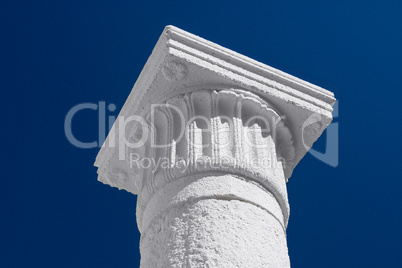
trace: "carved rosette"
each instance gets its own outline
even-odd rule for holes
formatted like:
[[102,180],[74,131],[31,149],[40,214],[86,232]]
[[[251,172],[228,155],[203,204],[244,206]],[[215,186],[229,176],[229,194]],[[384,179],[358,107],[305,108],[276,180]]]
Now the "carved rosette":
[[[141,147],[126,150],[126,158],[130,163],[129,173],[137,183],[136,187],[141,190],[137,205],[141,213],[152,196],[169,182],[197,173],[222,172],[240,175],[258,182],[268,189],[277,199],[283,210],[286,222],[288,211],[286,184],[286,180],[290,175],[288,170],[292,170],[295,151],[291,133],[286,125],[285,120],[265,101],[254,94],[239,90],[197,90],[189,93],[176,96],[163,103],[152,106],[145,117],[147,124],[145,130],[143,125],[135,130],[131,138],[131,142],[145,141]],[[144,139],[144,132],[149,135]]]

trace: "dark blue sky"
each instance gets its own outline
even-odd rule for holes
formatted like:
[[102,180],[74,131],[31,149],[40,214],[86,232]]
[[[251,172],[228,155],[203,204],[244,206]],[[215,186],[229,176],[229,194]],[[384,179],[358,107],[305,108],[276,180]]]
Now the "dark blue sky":
[[[334,169],[308,154],[297,167],[288,184],[291,214],[288,230],[288,245],[292,267],[402,267],[402,182],[399,168],[401,160],[402,36],[402,1],[247,1],[186,1],[182,3],[173,1],[42,1],[3,1],[0,10],[1,33],[0,82],[3,103],[1,109],[2,131],[0,206],[0,267],[139,267],[139,236],[135,219],[136,196],[104,185],[97,181],[96,169],[93,165],[98,149],[79,149],[69,143],[64,134],[64,118],[69,109],[82,102],[116,104],[117,110],[107,115],[117,115],[164,27],[171,24],[334,92],[339,102],[339,116],[335,120],[339,125],[339,166]],[[98,128],[96,111],[87,110],[80,113],[73,121],[73,133],[83,141],[97,140]],[[325,135],[314,145],[317,150],[324,150]]]

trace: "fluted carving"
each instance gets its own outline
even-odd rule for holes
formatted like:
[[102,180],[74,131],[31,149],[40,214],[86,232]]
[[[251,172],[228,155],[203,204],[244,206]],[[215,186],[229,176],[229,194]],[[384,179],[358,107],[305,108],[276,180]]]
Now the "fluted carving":
[[254,94],[238,90],[198,90],[174,97],[161,104],[151,107],[145,118],[149,128],[145,131],[137,129],[131,139],[138,141],[146,131],[149,135],[143,146],[127,150],[126,157],[130,161],[130,176],[135,176],[140,183],[141,194],[138,201],[139,210],[143,211],[152,195],[167,184],[177,179],[201,172],[221,172],[237,174],[241,174],[260,183],[276,196],[284,212],[285,223],[288,216],[288,210],[286,188],[286,178],[287,169],[292,167],[295,154],[291,133],[286,125],[283,118],[266,102]]

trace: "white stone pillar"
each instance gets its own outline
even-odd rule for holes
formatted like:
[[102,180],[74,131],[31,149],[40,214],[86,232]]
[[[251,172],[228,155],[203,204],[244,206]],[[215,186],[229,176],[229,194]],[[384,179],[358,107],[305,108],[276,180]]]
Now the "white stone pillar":
[[286,183],[296,165],[332,119],[331,107],[335,100],[332,93],[173,27],[167,27],[163,33],[120,114],[97,158],[96,164],[100,181],[138,195],[136,214],[138,226],[141,233],[141,267],[290,267],[286,241],[286,229],[289,213]]
[[[148,207],[147,216],[152,218],[142,233],[141,246],[141,267],[277,267],[290,267],[286,243],[285,226],[281,209],[275,197],[258,184],[245,178],[234,175],[213,174],[205,175],[200,174],[184,178],[173,183],[155,197],[152,201],[152,206]],[[156,215],[155,210],[159,212],[161,203],[165,205],[160,213]]]
[[[146,178],[138,199],[137,219],[142,235],[141,245],[142,267],[289,267],[285,232],[289,211],[283,165],[278,160],[275,142],[284,145],[277,150],[280,155],[286,155],[290,163],[294,157],[294,148],[290,132],[276,112],[264,101],[253,94],[233,89],[227,90],[198,90],[185,94],[176,96],[149,113],[146,117],[155,132],[150,131],[156,146],[148,145],[143,156],[152,157],[154,164],[142,172]],[[167,148],[156,148],[164,144]],[[132,153],[139,154],[135,148]],[[162,161],[168,161],[164,167]],[[281,137],[274,137],[277,132]]]

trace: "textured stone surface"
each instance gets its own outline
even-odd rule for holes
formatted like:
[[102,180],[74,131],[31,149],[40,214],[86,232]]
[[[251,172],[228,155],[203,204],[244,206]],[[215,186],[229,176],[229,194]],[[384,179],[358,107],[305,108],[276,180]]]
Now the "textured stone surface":
[[99,181],[138,195],[136,212],[138,227],[141,233],[141,267],[253,267],[290,267],[286,238],[289,210],[286,183],[296,165],[330,122],[332,106],[335,101],[332,93],[169,25],[163,33],[135,85],[96,160]]
[[281,211],[274,197],[258,185],[229,175],[189,178],[190,183],[184,188],[177,184],[179,189],[174,195],[166,194],[171,197],[169,207],[154,215],[154,207],[148,208],[153,211],[153,218],[147,225],[142,234],[141,245],[141,267],[253,267],[290,267],[287,251],[285,230]]

